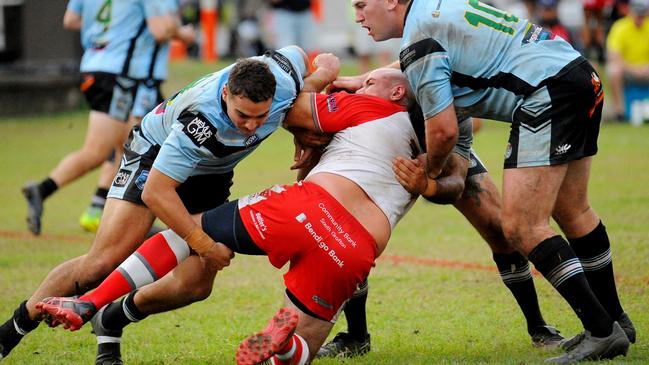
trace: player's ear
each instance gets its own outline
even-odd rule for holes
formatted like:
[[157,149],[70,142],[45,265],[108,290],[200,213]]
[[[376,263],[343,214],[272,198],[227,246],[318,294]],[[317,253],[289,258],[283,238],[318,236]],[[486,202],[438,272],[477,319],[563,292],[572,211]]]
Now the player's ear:
[[406,90],[404,86],[402,85],[396,85],[392,90],[391,96],[391,100],[394,101],[398,101],[405,97],[406,95]]
[[228,87],[228,86],[226,83],[222,90],[222,98],[226,100],[227,100],[228,93],[229,92]]

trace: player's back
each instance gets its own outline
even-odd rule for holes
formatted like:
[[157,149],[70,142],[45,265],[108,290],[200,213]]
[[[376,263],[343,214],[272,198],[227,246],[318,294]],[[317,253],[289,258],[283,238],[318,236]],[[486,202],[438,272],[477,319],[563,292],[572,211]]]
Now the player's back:
[[146,26],[144,18],[144,8],[143,1],[135,0],[82,0],[82,45],[85,51],[81,63],[81,72],[104,72],[120,74],[130,57],[129,52],[131,45],[144,30]]
[[[555,75],[580,55],[569,44],[546,30],[531,23],[527,20],[504,12],[474,0],[464,1],[438,0],[428,1],[414,0],[407,16],[402,43],[401,61],[412,84],[420,84],[450,79],[452,85],[452,95],[461,118],[470,115],[507,121],[511,120],[511,112],[522,95],[527,95],[544,80]],[[442,94],[436,99],[448,99]]]

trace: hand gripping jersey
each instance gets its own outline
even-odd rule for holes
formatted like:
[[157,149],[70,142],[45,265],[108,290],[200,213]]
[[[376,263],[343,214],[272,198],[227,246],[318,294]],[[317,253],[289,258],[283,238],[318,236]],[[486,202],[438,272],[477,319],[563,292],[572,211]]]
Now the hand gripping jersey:
[[[197,80],[189,85],[161,104],[144,118],[141,125],[141,136],[151,144],[161,146],[153,166],[168,176],[179,182],[183,182],[191,175],[218,174],[232,171],[235,165],[249,154],[266,138],[280,126],[288,109],[303,86],[303,77],[306,73],[306,66],[301,52],[295,47],[286,47],[267,56],[253,57],[268,64],[275,77],[277,85],[268,119],[261,126],[254,135],[247,137],[239,132],[227,115],[225,106],[221,97],[222,90],[226,83],[231,66]],[[143,145],[140,152],[137,146],[130,145],[138,153],[144,153],[150,146]]]
[[126,76],[136,79],[146,79],[152,73],[156,79],[161,80],[166,78],[166,62],[155,64],[159,57],[165,57],[168,51],[166,46],[158,46],[146,27],[146,18],[176,13],[178,6],[176,0],[71,0],[68,5],[68,9],[80,15],[82,19],[81,36],[81,41],[84,52],[81,62],[81,72],[104,72]]
[[395,103],[373,96],[348,94],[343,92],[328,95],[314,94],[314,119],[319,129],[325,132],[337,132],[325,151],[319,162],[308,175],[324,172],[342,176],[358,184],[376,205],[381,209],[388,219],[392,229],[409,210],[416,198],[406,191],[395,178],[391,163],[395,157],[413,158],[421,152],[417,137],[406,110]]
[[574,65],[586,61],[565,41],[545,29],[516,16],[506,13],[475,0],[462,1],[450,0],[413,0],[406,15],[400,55],[401,68],[406,74],[427,119],[434,116],[453,102],[460,121],[468,116],[488,118],[508,122],[513,121],[513,112],[522,103],[522,99],[531,94],[543,85],[544,80],[569,71],[573,65],[567,67],[572,61]]

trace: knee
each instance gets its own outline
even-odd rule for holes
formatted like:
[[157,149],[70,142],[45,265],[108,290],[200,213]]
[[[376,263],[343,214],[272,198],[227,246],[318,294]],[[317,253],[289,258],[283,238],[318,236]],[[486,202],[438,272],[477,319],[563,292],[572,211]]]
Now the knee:
[[94,288],[104,280],[120,263],[108,257],[101,257],[99,258],[86,258],[80,266],[77,280],[79,284],[83,289],[88,290]]
[[199,282],[186,283],[182,282],[179,288],[178,287],[181,296],[183,296],[193,303],[207,299],[211,295],[213,284],[211,281],[197,281]]

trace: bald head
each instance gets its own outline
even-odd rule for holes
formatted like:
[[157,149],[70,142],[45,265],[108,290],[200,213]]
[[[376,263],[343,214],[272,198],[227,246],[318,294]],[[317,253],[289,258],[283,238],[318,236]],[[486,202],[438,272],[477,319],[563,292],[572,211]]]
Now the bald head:
[[400,70],[393,68],[379,68],[369,73],[363,82],[363,86],[355,92],[358,94],[364,94],[379,97],[383,99],[392,101],[407,108],[411,106],[414,100],[407,80],[405,76]]

